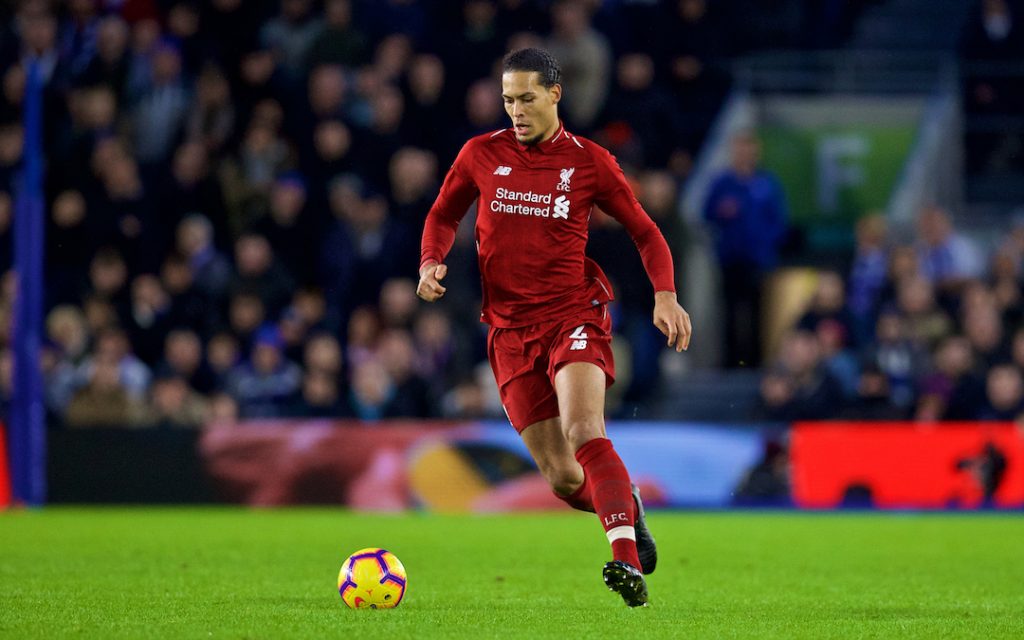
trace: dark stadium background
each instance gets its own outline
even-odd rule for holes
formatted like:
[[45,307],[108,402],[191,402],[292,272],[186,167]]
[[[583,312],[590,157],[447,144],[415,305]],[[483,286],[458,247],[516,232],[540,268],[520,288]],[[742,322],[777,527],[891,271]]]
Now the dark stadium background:
[[[448,295],[435,306],[414,297],[420,230],[444,173],[466,138],[504,127],[498,68],[503,53],[529,44],[547,47],[565,67],[565,126],[611,149],[674,251],[681,302],[694,316],[693,346],[683,355],[668,352],[650,322],[651,290],[628,234],[602,214],[593,217],[589,250],[615,283],[618,378],[607,413],[661,504],[960,507],[1024,505],[1024,445],[1016,427],[1024,418],[1024,7],[1011,0],[562,0],[244,0],[25,0],[0,6],[0,407],[9,464],[0,455],[0,505],[13,489],[15,502],[315,502],[377,509],[434,508],[445,510],[548,508],[551,501],[504,420],[486,361],[470,215],[449,258]],[[743,134],[756,134],[764,167],[783,185],[778,207],[789,215],[763,261],[720,262],[722,243],[749,254],[764,238],[726,238],[709,192]],[[830,215],[820,197],[821,163],[837,130],[854,160],[836,164],[851,184]],[[46,240],[26,245],[25,234],[36,201]],[[862,119],[853,125],[828,120],[845,105]],[[39,194],[30,189],[34,161],[45,168]],[[44,256],[42,280],[30,278],[31,257]]]

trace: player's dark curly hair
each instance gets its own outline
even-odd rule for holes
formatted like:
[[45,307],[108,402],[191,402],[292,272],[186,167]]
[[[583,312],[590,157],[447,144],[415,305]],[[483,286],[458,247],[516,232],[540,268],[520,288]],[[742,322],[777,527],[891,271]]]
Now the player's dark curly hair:
[[540,84],[548,89],[561,82],[561,67],[557,60],[545,50],[537,48],[524,48],[507,54],[503,60],[503,73],[513,71],[538,72]]

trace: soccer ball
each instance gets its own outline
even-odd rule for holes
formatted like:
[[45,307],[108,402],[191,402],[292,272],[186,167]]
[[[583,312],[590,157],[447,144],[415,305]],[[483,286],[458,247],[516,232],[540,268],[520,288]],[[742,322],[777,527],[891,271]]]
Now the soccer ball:
[[405,593],[407,581],[406,570],[398,558],[392,553],[384,549],[374,548],[366,548],[358,551],[349,556],[341,567],[338,580],[338,589],[343,602],[349,607],[355,609],[372,608],[394,608],[400,603]]

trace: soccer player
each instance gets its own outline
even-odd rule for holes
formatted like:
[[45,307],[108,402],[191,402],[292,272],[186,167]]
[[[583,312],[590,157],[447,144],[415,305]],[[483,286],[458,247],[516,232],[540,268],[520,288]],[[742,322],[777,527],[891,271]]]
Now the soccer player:
[[655,293],[653,321],[677,351],[688,348],[691,332],[689,316],[676,301],[672,257],[662,234],[637,201],[614,157],[599,145],[566,131],[557,114],[562,92],[559,63],[546,51],[529,47],[509,54],[503,61],[502,98],[514,126],[470,139],[456,158],[424,223],[417,295],[430,303],[444,296],[447,267],[443,262],[452,245],[458,224],[473,201],[477,201],[476,241],[483,284],[482,321],[490,325],[487,350],[504,409],[557,497],[577,509],[597,513],[612,547],[613,560],[604,564],[603,581],[632,607],[646,605],[648,596],[644,575],[655,569],[656,546],[646,524],[640,496],[606,434],[604,418],[605,391],[614,379],[608,304],[613,298],[610,284],[598,265],[584,256],[591,210],[597,206],[623,224],[636,244]]

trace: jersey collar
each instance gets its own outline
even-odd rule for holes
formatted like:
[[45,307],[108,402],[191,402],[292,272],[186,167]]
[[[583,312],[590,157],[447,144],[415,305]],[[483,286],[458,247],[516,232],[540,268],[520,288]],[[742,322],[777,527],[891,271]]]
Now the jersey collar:
[[518,142],[514,136],[514,128],[509,130],[513,132],[513,138],[522,150],[534,149],[542,153],[549,153],[554,150],[554,146],[565,140],[569,139],[570,135],[565,129],[563,121],[559,120],[559,126],[555,133],[551,138],[531,147]]

